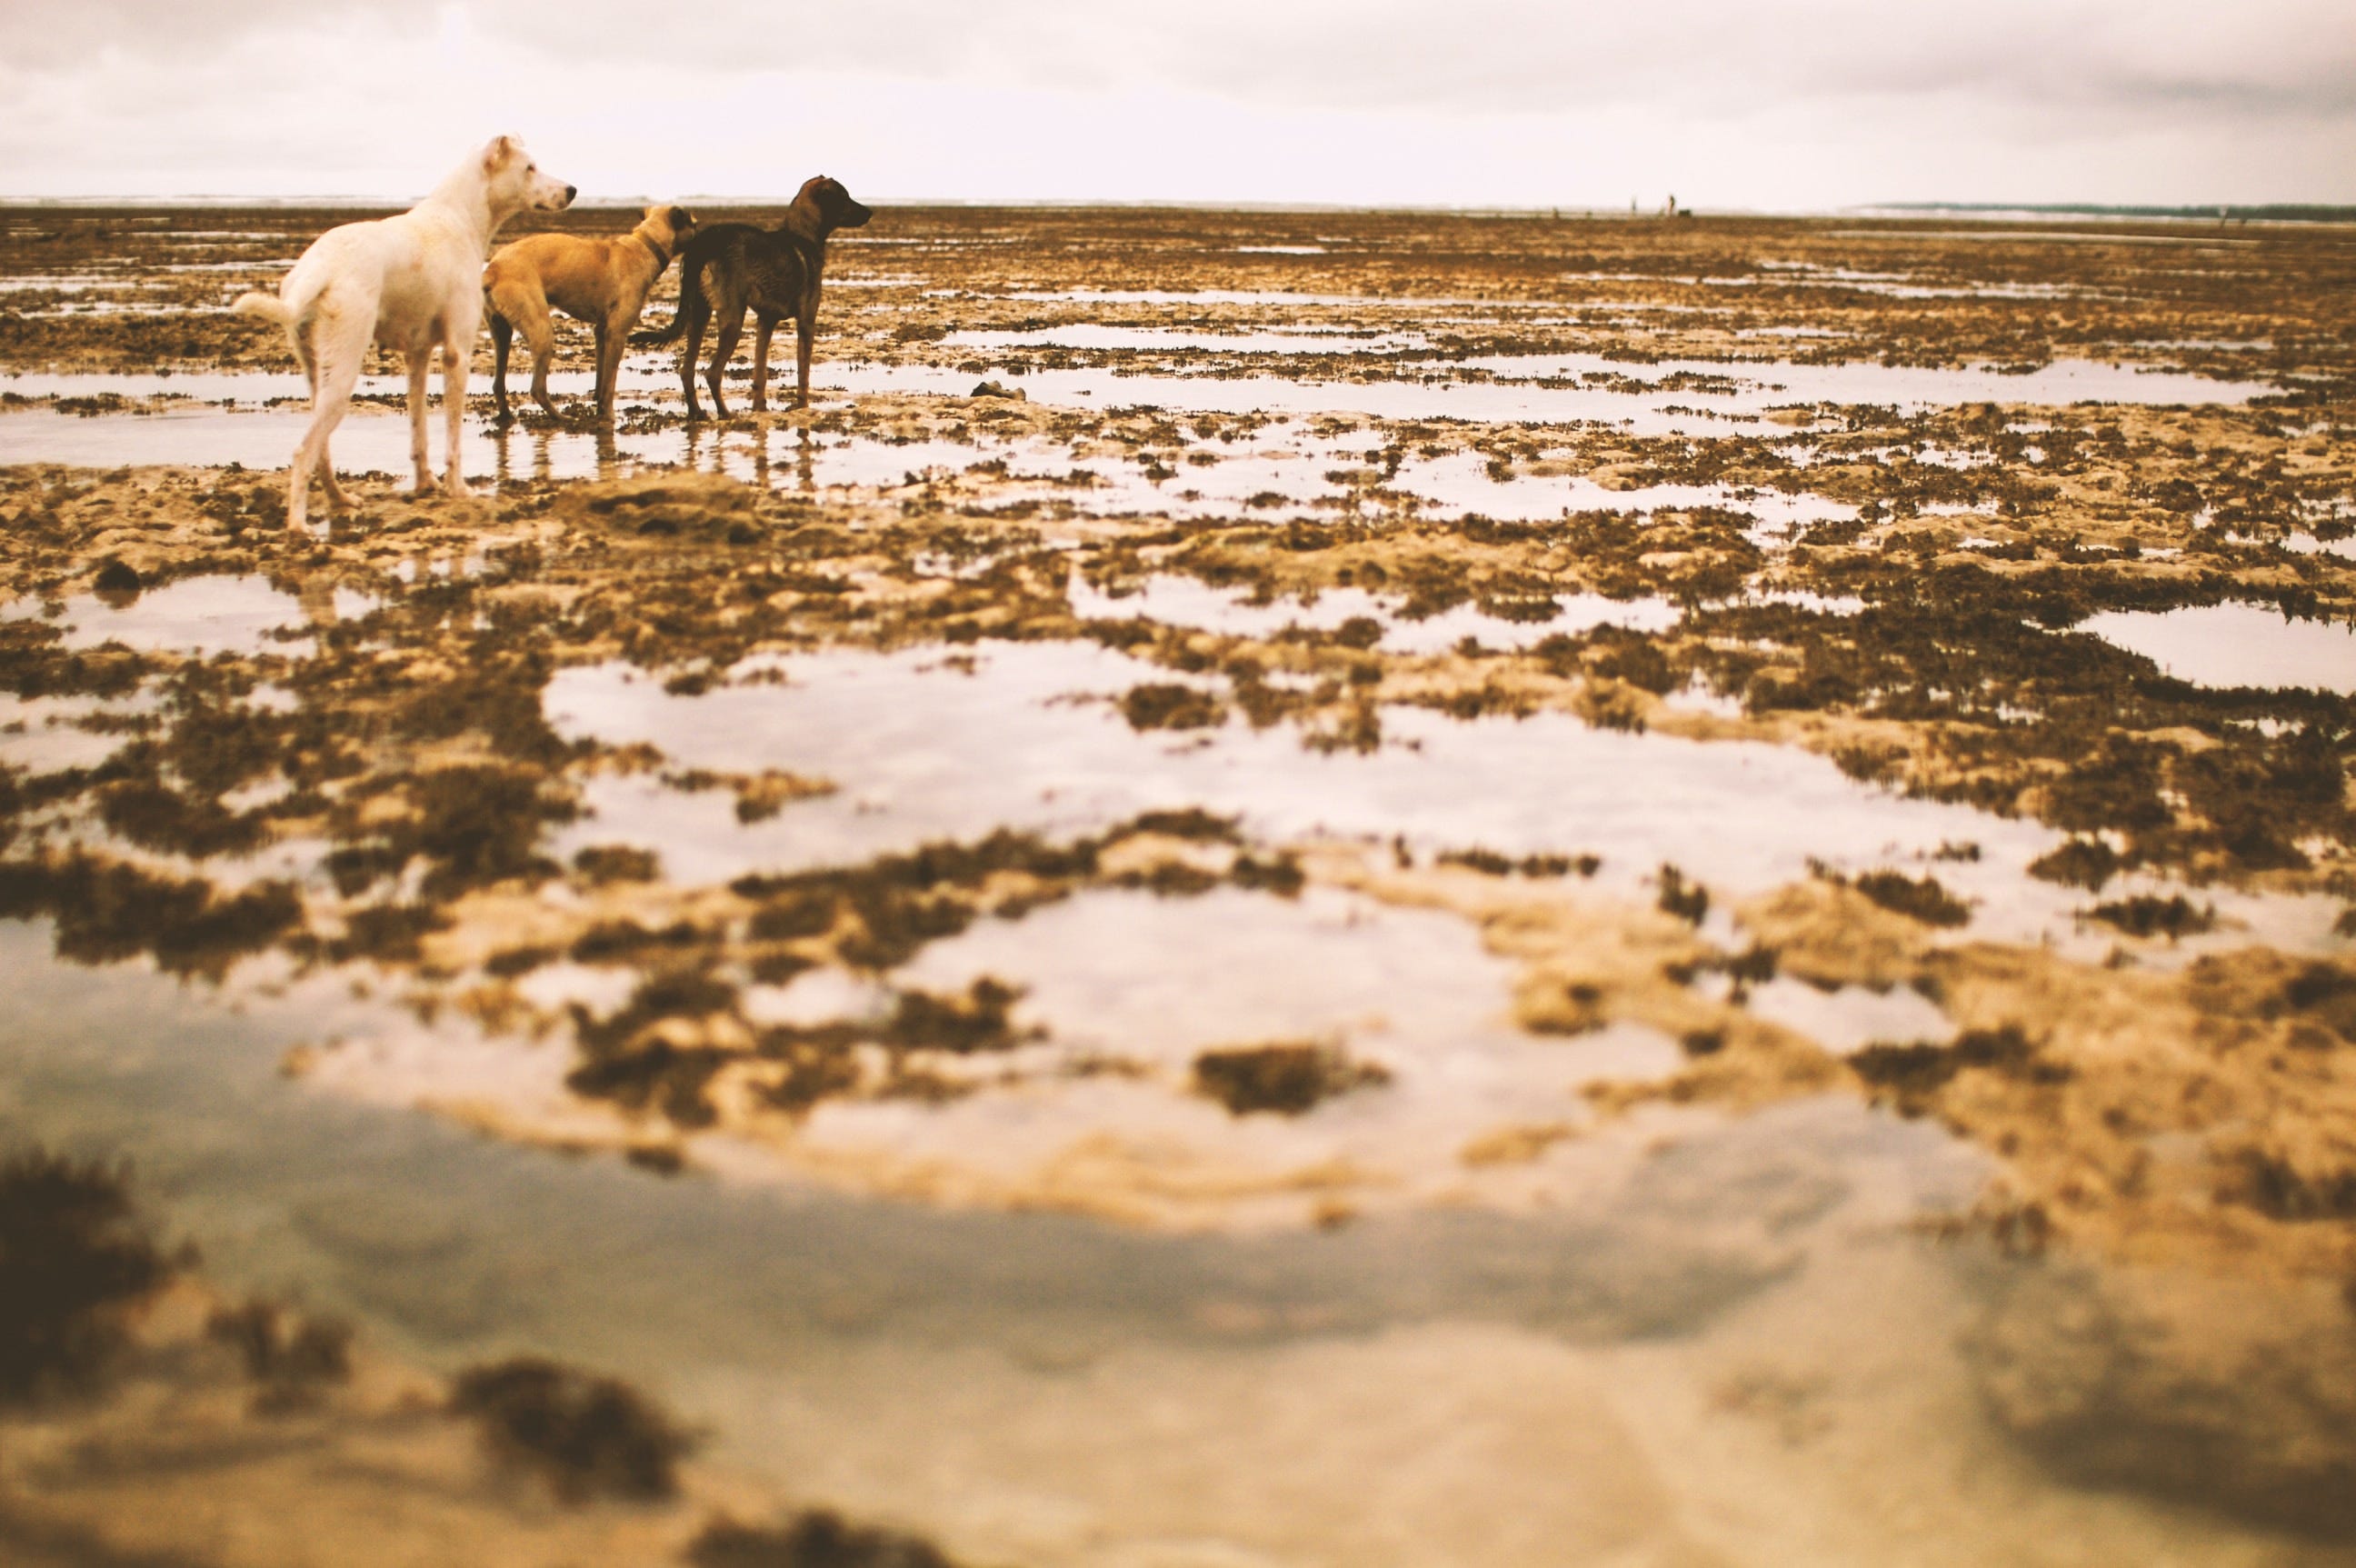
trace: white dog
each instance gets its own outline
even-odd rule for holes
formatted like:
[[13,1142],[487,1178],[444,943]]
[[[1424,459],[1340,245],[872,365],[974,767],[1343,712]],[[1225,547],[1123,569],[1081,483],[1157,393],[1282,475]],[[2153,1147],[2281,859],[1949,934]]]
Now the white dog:
[[518,141],[501,135],[412,209],[391,218],[341,225],[316,240],[284,280],[276,296],[256,292],[241,295],[231,309],[277,322],[286,329],[313,394],[313,418],[293,458],[287,516],[290,530],[305,523],[309,478],[316,471],[335,512],[349,506],[328,458],[328,437],[344,415],[371,340],[405,354],[417,491],[432,489],[426,431],[426,381],[433,353],[439,348],[447,424],[447,492],[465,496],[460,439],[467,379],[483,306],[482,273],[493,236],[505,220],[522,209],[558,211],[573,201],[576,188],[541,173]]

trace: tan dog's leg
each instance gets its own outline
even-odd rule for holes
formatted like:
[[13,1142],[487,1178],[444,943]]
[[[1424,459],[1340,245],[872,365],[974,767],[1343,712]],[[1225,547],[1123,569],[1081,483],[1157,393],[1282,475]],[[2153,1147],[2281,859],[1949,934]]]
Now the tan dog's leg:
[[526,328],[527,338],[533,358],[531,396],[541,410],[552,417],[562,417],[547,390],[547,377],[555,349],[553,329],[548,314],[544,311]]
[[502,325],[521,335],[533,360],[531,396],[543,412],[553,417],[559,416],[547,390],[546,374],[554,351],[554,337],[544,282],[536,268],[527,265],[510,267],[503,264],[487,296],[495,347],[495,375],[499,383],[498,403],[506,408]]
[[593,325],[594,343],[594,400],[597,416],[600,421],[610,423],[614,415],[615,390],[622,345],[627,331],[627,324],[616,327],[602,319]]

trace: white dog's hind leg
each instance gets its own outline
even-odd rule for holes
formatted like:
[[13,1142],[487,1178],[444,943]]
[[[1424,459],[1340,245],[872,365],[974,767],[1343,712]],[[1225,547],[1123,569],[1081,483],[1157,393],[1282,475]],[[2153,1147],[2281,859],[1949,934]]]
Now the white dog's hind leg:
[[[441,360],[443,393],[445,405],[447,435],[447,493],[455,498],[469,495],[464,476],[462,425],[466,409],[467,381],[470,372],[474,324],[467,325],[464,348],[455,342],[444,344]],[[423,370],[419,373],[421,422]]]
[[407,404],[411,426],[411,452],[414,472],[414,494],[423,495],[433,491],[434,483],[428,448],[427,382],[434,352],[430,345],[410,350],[406,357],[408,378]]
[[[324,442],[315,473],[323,484],[330,511],[340,512],[349,509],[349,499],[337,481],[331,462],[326,457]],[[307,341],[298,334],[295,338],[295,349],[298,360],[311,392],[315,412],[317,408],[319,377],[316,360]]]
[[302,527],[306,520],[308,482],[315,471],[323,477],[329,507],[337,511],[348,508],[349,500],[335,478],[328,450],[329,436],[346,413],[360,371],[364,349],[334,342],[329,322],[324,322],[305,363],[313,377],[313,417],[291,464],[287,525],[291,529]]

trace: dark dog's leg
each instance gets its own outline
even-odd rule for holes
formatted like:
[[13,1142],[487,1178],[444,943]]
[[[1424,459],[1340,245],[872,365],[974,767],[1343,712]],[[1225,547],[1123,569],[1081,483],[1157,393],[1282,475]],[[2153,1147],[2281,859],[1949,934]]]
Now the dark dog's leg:
[[488,324],[494,345],[494,397],[497,423],[502,425],[510,424],[514,417],[508,403],[506,379],[513,328],[504,317],[494,308],[488,314]]
[[806,319],[797,319],[797,408],[808,408],[809,381],[814,339],[814,323]]
[[[690,421],[696,421],[704,417],[697,399],[695,374],[705,324],[703,316],[698,314],[687,322],[680,363],[680,372]],[[683,299],[681,308],[686,308]]]
[[755,412],[766,412],[767,407],[766,392],[769,371],[769,358],[772,339],[777,318],[764,312],[755,312],[756,328],[753,362],[753,407]]
[[742,339],[745,306],[740,299],[730,299],[717,307],[714,315],[715,338],[713,354],[704,379],[713,399],[716,417],[727,418],[723,392],[724,371]]

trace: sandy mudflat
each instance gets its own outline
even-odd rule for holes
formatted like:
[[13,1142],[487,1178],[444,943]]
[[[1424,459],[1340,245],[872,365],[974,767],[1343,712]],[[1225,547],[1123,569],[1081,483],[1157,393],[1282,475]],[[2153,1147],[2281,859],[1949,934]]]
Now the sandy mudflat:
[[[2356,894],[2346,761],[2356,729],[2355,235],[2331,227],[2127,227],[2066,244],[1947,223],[892,209],[833,249],[813,408],[691,425],[659,354],[626,361],[617,425],[469,418],[470,499],[407,496],[397,367],[380,364],[336,442],[361,510],[314,537],[285,533],[283,466],[303,424],[285,345],[217,307],[284,268],[327,214],[0,211],[0,898],[10,967],[55,1015],[0,1094],[0,1132],[159,1169],[159,1213],[217,1259],[212,1284],[333,1305],[416,1380],[524,1351],[616,1369],[700,1423],[732,1509],[844,1508],[981,1563],[1562,1562],[1638,1563],[2340,1562],[2356,1510]],[[79,1458],[6,1480],[54,1540],[228,1563],[307,1561],[264,1531],[126,1536]],[[702,1299],[735,1226],[811,1265],[768,1300]],[[460,1227],[449,1248],[318,1241],[390,1192]],[[150,1051],[168,1015],[218,1032],[246,1100]],[[624,1327],[597,1216],[660,1262]],[[672,1562],[712,1511],[667,1504],[630,1552]],[[587,1233],[499,1219],[522,1183]],[[313,1194],[344,1125],[373,1153]],[[541,1498],[552,1563],[588,1516]],[[241,1118],[261,1126],[241,1163],[205,1154]],[[153,1102],[126,1120],[102,1086],[128,1073]],[[223,1458],[263,1496],[311,1481]],[[925,1235],[854,1268],[863,1235]],[[584,401],[585,332],[555,384]]]

